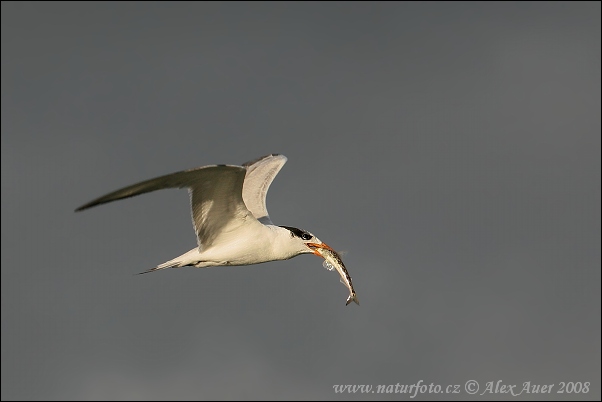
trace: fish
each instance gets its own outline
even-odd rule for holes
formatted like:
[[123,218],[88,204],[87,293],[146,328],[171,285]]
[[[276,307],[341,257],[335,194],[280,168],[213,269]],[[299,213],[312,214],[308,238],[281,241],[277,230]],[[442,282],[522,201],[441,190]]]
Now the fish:
[[331,248],[322,244],[319,248],[317,244],[313,248],[315,254],[324,258],[324,266],[329,270],[336,269],[341,277],[341,282],[348,288],[350,293],[345,304],[348,305],[353,301],[359,306],[360,304],[352,283],[352,279],[347,270],[339,254]]

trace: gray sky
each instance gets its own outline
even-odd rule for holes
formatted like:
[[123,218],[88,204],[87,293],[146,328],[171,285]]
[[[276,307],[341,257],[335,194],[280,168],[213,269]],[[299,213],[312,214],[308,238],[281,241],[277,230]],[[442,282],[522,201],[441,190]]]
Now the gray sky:
[[[552,395],[521,395],[518,399],[599,399],[601,368],[600,298],[601,54],[600,3],[50,3],[2,2],[2,161],[2,399],[390,399],[409,399],[408,394],[334,394],[334,384],[460,384],[461,394],[419,394],[415,399],[466,399],[463,385],[469,380],[524,384],[555,384]],[[362,304],[345,306],[347,291],[336,274],[323,269],[320,260],[310,255],[255,266],[170,270],[142,276],[133,275],[183,253],[195,245],[186,191],[161,191],[75,214],[74,208],[107,192],[137,181],[188,168],[215,163],[239,164],[274,151],[290,158],[272,185],[267,203],[274,222],[309,230],[338,250],[349,251],[344,257]],[[588,395],[556,394],[561,382],[590,382]],[[477,399],[508,398],[486,393]]]

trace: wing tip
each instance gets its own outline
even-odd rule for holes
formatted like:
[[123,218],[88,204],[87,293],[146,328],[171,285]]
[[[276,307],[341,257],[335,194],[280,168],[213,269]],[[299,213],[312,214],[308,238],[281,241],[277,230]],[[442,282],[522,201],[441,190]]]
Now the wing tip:
[[86,205],[83,205],[75,209],[74,212],[80,212],[84,210],[89,208],[90,206],[88,204],[84,204]]
[[100,202],[96,200],[95,200],[82,205],[74,210],[74,212],[80,212],[98,205],[102,204],[104,202]]
[[268,158],[277,157],[282,157],[286,159],[286,157],[282,154],[276,153],[272,153],[260,157],[250,161],[246,162],[241,166],[246,167],[248,167],[256,163]]

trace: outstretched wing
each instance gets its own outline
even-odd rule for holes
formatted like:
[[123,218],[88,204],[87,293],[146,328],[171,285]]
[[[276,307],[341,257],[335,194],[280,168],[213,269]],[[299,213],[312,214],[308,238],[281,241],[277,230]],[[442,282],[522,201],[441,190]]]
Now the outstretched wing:
[[266,206],[266,196],[269,188],[273,180],[287,160],[284,155],[276,154],[270,154],[244,164],[243,165],[247,169],[242,192],[242,197],[247,208],[255,218],[264,224],[272,224]]
[[148,180],[126,187],[103,196],[79,207],[76,212],[102,204],[162,189],[173,188],[188,188],[190,194],[193,223],[200,247],[207,248],[217,241],[222,234],[232,235],[243,226],[260,223],[251,215],[243,200],[242,192],[246,171],[245,167],[229,165],[211,165],[174,173]]

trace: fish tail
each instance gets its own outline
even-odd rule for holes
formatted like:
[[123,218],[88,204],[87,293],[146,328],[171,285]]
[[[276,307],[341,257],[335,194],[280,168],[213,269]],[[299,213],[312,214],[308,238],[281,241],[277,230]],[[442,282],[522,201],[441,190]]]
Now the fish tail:
[[360,305],[359,301],[355,293],[351,294],[350,294],[346,302],[346,305],[349,305],[351,302],[352,301],[356,303],[358,305]]

